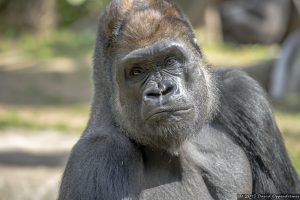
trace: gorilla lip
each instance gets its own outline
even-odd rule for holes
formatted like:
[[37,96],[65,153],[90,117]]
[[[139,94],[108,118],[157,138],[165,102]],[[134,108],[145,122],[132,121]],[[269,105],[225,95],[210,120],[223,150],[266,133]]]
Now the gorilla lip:
[[171,112],[171,116],[173,114],[177,114],[181,115],[182,114],[189,113],[192,109],[192,107],[186,107],[184,108],[162,108],[156,109],[152,112],[150,113],[146,119],[146,121],[150,120],[151,118],[155,118],[162,115],[167,114],[169,116]]

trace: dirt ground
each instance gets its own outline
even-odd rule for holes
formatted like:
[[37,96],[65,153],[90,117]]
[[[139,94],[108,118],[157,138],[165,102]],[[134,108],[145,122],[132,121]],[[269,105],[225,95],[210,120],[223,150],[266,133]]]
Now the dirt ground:
[[56,133],[52,131],[45,131],[37,133],[23,133],[11,130],[0,134],[0,200],[52,200],[56,199],[60,181],[68,154],[71,148],[77,140],[79,136],[77,135]]

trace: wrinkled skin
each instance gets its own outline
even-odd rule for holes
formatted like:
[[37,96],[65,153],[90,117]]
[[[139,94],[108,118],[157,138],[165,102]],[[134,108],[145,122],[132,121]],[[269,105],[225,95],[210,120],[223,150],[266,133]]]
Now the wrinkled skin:
[[[199,66],[202,61],[199,58],[199,53],[191,50],[183,43],[176,41],[162,41],[145,48],[139,49],[129,52],[119,59],[116,68],[116,87],[119,91],[115,107],[118,114],[118,119],[124,120],[120,124],[124,125],[123,129],[125,130],[130,138],[137,141],[142,144],[149,145],[159,148],[163,147],[168,151],[176,150],[180,144],[192,135],[203,125],[210,115],[208,105],[210,100],[208,94],[208,87],[205,75]],[[193,89],[198,87],[200,92]]]

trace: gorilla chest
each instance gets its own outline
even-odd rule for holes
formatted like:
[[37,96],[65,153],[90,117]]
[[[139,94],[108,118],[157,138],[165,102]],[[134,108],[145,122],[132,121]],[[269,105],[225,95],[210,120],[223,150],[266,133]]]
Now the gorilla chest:
[[155,195],[170,197],[170,199],[232,199],[236,199],[237,194],[252,193],[252,174],[249,162],[245,154],[242,149],[229,139],[225,133],[212,128],[204,128],[197,137],[185,143],[181,149],[178,157],[172,156],[164,152],[149,150],[143,151],[144,161],[144,181],[143,186],[142,199],[154,199]]

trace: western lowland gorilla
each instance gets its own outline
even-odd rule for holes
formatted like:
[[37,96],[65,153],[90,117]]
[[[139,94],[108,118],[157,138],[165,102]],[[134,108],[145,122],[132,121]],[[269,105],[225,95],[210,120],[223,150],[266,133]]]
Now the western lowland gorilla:
[[197,43],[189,21],[169,0],[113,0],[109,5],[100,19],[95,48],[93,74],[95,90],[90,119],[84,133],[72,151],[64,173],[60,189],[59,200],[89,200],[162,199],[199,200],[222,199],[230,200],[237,199],[237,194],[265,193],[270,194],[299,193],[299,181],[286,152],[282,138],[273,117],[264,93],[257,83],[242,72],[234,70],[222,70],[209,68]]

